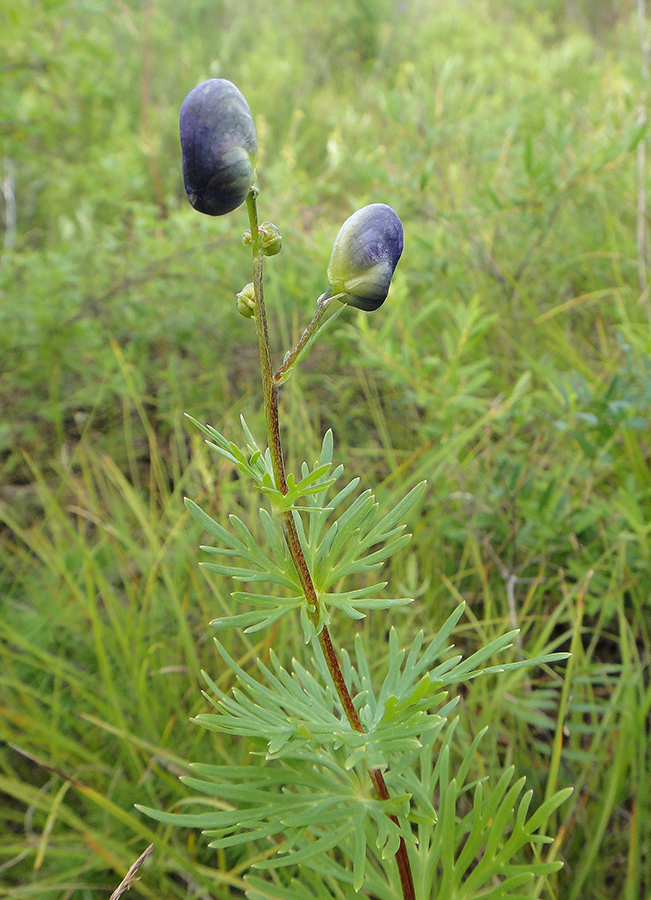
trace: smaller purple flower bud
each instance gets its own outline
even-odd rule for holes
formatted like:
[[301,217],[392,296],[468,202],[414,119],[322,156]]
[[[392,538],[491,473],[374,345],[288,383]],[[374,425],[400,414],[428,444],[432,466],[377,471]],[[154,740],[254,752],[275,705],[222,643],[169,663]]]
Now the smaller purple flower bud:
[[392,277],[403,250],[403,228],[399,217],[389,205],[375,202],[358,210],[345,221],[334,242],[327,271],[331,294],[343,294],[340,300],[349,305],[367,311],[373,311],[380,307],[387,297]]
[[248,104],[236,86],[224,79],[209,79],[192,90],[183,102],[180,113],[180,135],[182,150],[184,185],[190,204],[199,212],[213,216],[223,215],[235,209],[245,201],[253,181],[257,147],[256,132]]

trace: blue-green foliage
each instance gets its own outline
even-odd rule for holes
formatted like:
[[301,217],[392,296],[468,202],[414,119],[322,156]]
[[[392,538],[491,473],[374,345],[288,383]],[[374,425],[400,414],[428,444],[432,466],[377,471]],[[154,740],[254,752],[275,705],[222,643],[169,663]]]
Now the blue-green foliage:
[[[259,679],[244,671],[219,643],[218,650],[237,682],[231,693],[225,692],[206,676],[215,713],[201,714],[195,722],[217,732],[247,738],[260,762],[237,767],[193,764],[194,775],[181,778],[188,787],[212,799],[203,803],[216,808],[209,812],[169,813],[149,809],[145,812],[162,822],[204,830],[215,849],[237,847],[249,841],[272,841],[273,853],[255,864],[266,869],[302,864],[320,871],[336,871],[338,880],[358,891],[363,885],[379,897],[393,897],[394,857],[401,835],[409,848],[419,895],[436,898],[477,896],[516,897],[514,891],[536,876],[556,871],[561,864],[520,861],[518,855],[523,847],[552,840],[538,833],[569,792],[560,792],[528,816],[532,792],[524,793],[524,778],[513,783],[514,767],[507,769],[493,788],[473,779],[474,765],[485,731],[480,732],[459,760],[450,759],[458,718],[452,716],[459,697],[448,695],[448,688],[477,677],[522,666],[521,662],[487,668],[486,659],[509,648],[513,633],[498,638],[464,661],[452,652],[449,639],[465,608],[461,605],[425,648],[421,632],[408,652],[400,649],[396,630],[390,629],[388,668],[377,696],[372,687],[369,663],[359,635],[355,643],[355,665],[344,655],[344,676],[366,731],[355,731],[346,720],[323,658],[316,656],[308,669],[295,660],[289,673],[271,650],[271,666],[258,661]],[[392,799],[380,802],[373,794],[367,769],[383,769]],[[567,656],[556,652],[528,661],[527,665],[551,663]],[[324,854],[335,848],[348,859],[348,864],[336,863]],[[457,814],[470,794],[473,798],[464,815]]]
[[[333,434],[329,429],[324,436],[320,458],[311,469],[305,462],[298,482],[291,473],[287,477],[289,491],[285,494],[276,488],[269,450],[261,451],[243,418],[242,425],[248,441],[246,453],[209,426],[199,426],[213,439],[207,444],[253,480],[257,487],[269,497],[274,514],[291,511],[320,602],[318,630],[330,621],[329,608],[341,609],[354,619],[364,618],[363,610],[384,609],[409,603],[410,598],[386,598],[375,596],[386,586],[386,582],[345,590],[335,590],[343,578],[379,570],[388,557],[402,548],[410,539],[401,520],[422,496],[425,484],[418,485],[386,515],[380,515],[378,503],[370,490],[361,493],[332,523],[327,521],[354,492],[360,481],[356,477],[330,499],[326,494],[343,473],[343,465],[332,469]],[[259,512],[263,530],[268,542],[268,552],[261,550],[256,538],[239,518],[230,515],[230,532],[211,518],[192,501],[186,498],[187,509],[206,531],[226,546],[222,547],[202,546],[203,551],[238,562],[239,564],[203,562],[204,569],[248,583],[265,583],[283,588],[290,593],[285,597],[248,591],[233,592],[233,598],[256,607],[254,611],[221,617],[211,623],[217,626],[240,626],[250,633],[274,623],[288,612],[299,609],[306,642],[315,632],[307,613],[306,602],[277,517],[262,507]],[[307,516],[307,528],[303,522],[301,512]],[[295,505],[302,498],[304,505]]]

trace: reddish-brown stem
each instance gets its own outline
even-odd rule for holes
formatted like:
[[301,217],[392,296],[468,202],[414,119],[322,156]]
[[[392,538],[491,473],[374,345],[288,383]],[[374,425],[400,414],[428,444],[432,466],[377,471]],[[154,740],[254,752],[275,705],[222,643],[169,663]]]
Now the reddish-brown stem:
[[[351,728],[360,733],[364,731],[363,727],[347,686],[327,628],[325,625],[319,635],[319,641],[336,689]],[[412,873],[405,842],[401,836],[399,846],[396,856],[401,882],[404,900],[415,900],[415,892]],[[387,801],[390,797],[381,769],[369,769],[369,774],[379,799]],[[395,815],[389,814],[390,819],[398,826],[399,822]]]
[[[404,900],[415,900],[415,890],[412,873],[405,841],[401,836],[399,846],[396,853],[396,857]],[[369,773],[380,800],[389,800],[389,795],[388,790],[382,773],[380,769],[369,769]],[[389,814],[389,817],[396,826],[399,826],[398,818],[393,814]]]
[[278,387],[274,384],[263,286],[263,259],[260,247],[256,198],[258,192],[253,187],[247,197],[253,252],[253,270],[256,307],[255,321],[260,353],[264,406],[268,438],[276,486],[282,493],[288,493],[283,459],[278,416]]
[[[278,386],[275,382],[272,368],[263,287],[263,261],[260,247],[256,199],[257,191],[253,187],[247,198],[253,251],[253,268],[256,309],[255,319],[260,352],[265,414],[269,445],[276,486],[284,495],[288,492],[280,434],[278,404]],[[318,625],[320,601],[302,548],[292,512],[288,511],[282,515],[283,531],[308,605],[310,618],[314,625]],[[360,733],[364,730],[345,680],[327,628],[324,624],[319,634],[319,641],[336,690],[351,728]],[[401,836],[396,857],[404,900],[415,900],[413,879],[405,841]],[[368,769],[379,800],[389,800],[390,796],[381,769]],[[300,340],[295,352],[296,356],[309,337],[309,330],[318,324],[317,315]],[[390,814],[391,820],[398,826],[397,816]]]
[[363,727],[347,686],[328,631],[325,625],[319,635],[319,641],[338,695],[351,728],[360,733],[364,731]]

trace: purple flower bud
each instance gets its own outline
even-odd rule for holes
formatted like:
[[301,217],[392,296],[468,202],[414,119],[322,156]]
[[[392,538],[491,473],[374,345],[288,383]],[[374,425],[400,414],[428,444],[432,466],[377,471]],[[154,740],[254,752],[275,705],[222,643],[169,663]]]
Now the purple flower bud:
[[345,221],[334,242],[328,267],[328,279],[332,294],[343,294],[341,300],[351,306],[367,311],[373,311],[380,307],[387,297],[392,277],[403,250],[403,228],[400,219],[390,205],[375,203],[358,210]]
[[180,113],[180,135],[182,150],[184,185],[190,204],[199,212],[214,216],[224,215],[241,205],[246,199],[254,178],[254,168],[257,151],[257,142],[255,128],[247,102],[236,86],[224,79],[209,79],[192,90],[183,102]]

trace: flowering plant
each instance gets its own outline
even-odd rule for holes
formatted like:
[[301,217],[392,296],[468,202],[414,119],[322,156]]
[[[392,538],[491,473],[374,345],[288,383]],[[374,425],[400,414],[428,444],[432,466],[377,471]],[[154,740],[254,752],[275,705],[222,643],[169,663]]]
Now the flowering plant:
[[463,753],[455,745],[457,686],[480,675],[565,658],[557,652],[531,660],[489,665],[488,660],[511,647],[515,631],[497,638],[466,659],[451,654],[450,638],[465,609],[461,604],[428,645],[419,631],[408,650],[400,647],[396,630],[390,629],[388,665],[381,684],[373,685],[370,659],[358,634],[352,656],[337,650],[329,632],[337,612],[360,620],[366,613],[409,603],[409,598],[385,596],[382,580],[361,588],[345,586],[352,575],[375,572],[410,540],[402,520],[422,498],[426,484],[415,485],[393,509],[383,510],[370,489],[358,493],[359,477],[342,485],[343,467],[335,464],[333,433],[327,429],[316,461],[295,474],[286,471],[279,425],[278,392],[320,333],[334,302],[372,312],[386,300],[403,247],[403,228],[397,213],[387,204],[374,203],[351,214],[335,238],[327,271],[328,287],[317,300],[313,319],[277,371],[273,371],[263,281],[263,259],[280,251],[283,241],[275,224],[258,224],[258,190],[255,184],[256,137],[248,105],[234,84],[215,78],[192,90],[182,107],[180,124],[185,186],[191,205],[207,215],[223,215],[246,203],[250,225],[243,242],[251,248],[253,279],[237,296],[237,311],[255,322],[260,354],[267,442],[260,444],[242,417],[242,446],[199,421],[210,447],[246,477],[265,500],[259,512],[266,545],[261,547],[245,523],[233,515],[227,528],[188,499],[186,508],[218,545],[201,548],[211,556],[204,568],[244,584],[233,595],[235,610],[211,624],[257,632],[287,615],[298,615],[312,656],[289,667],[272,649],[268,666],[259,660],[256,678],[241,668],[218,641],[216,646],[238,685],[229,696],[206,676],[214,712],[198,716],[196,722],[219,732],[247,738],[261,754],[246,766],[223,766],[200,762],[183,782],[214,802],[210,811],[184,814],[147,809],[159,821],[203,829],[214,847],[227,850],[255,840],[264,851],[255,867],[268,877],[247,876],[249,900],[351,897],[360,891],[381,899],[534,897],[533,878],[556,871],[560,863],[543,859],[539,847],[549,841],[542,829],[568,792],[556,792],[531,813],[532,794],[508,767],[494,783],[474,777],[483,731]]

